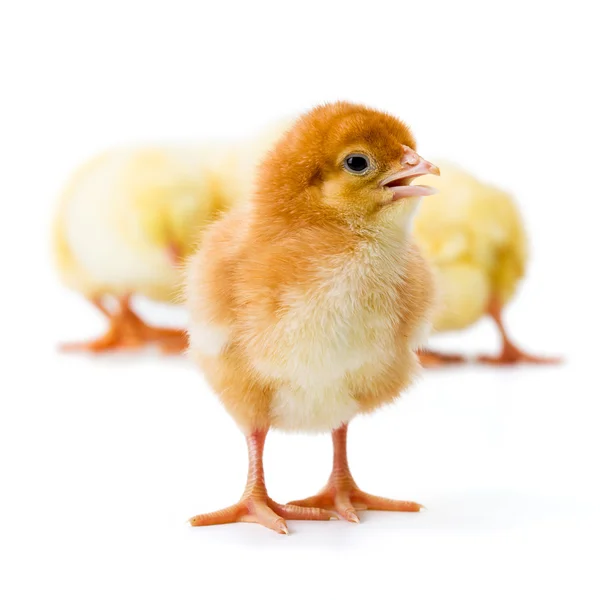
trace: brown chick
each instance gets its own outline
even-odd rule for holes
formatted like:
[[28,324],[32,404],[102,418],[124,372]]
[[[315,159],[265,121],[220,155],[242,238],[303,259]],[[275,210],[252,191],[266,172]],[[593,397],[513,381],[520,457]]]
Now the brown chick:
[[[190,260],[187,285],[190,316],[190,353],[247,439],[249,462],[247,485],[240,501],[226,509],[192,518],[190,522],[196,526],[245,521],[257,522],[280,533],[287,533],[286,519],[330,519],[334,510],[347,521],[358,522],[357,509],[420,511],[418,503],[386,499],[361,492],[351,475],[346,454],[347,427],[352,418],[390,403],[411,383],[420,366],[415,351],[426,335],[433,301],[432,274],[410,236],[410,225],[421,196],[432,194],[432,188],[409,185],[416,176],[439,171],[415,152],[415,141],[406,124],[389,115],[354,104],[337,103],[317,107],[299,119],[260,166],[253,202],[236,208],[206,230],[199,252]],[[282,506],[268,496],[263,475],[263,448],[269,428],[295,431],[332,432],[334,452],[332,475],[320,494]]]

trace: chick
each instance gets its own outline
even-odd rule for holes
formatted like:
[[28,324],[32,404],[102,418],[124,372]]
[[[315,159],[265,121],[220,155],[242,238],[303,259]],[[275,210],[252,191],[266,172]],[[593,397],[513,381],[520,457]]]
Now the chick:
[[[286,519],[330,519],[333,509],[347,521],[358,522],[357,509],[417,511],[422,507],[414,502],[389,500],[360,491],[350,473],[346,452],[347,427],[352,418],[392,402],[411,383],[420,366],[415,351],[426,334],[433,303],[433,278],[425,261],[411,239],[410,226],[421,196],[434,192],[431,188],[409,184],[416,177],[439,170],[415,153],[415,141],[406,125],[391,116],[356,104],[340,103],[319,106],[300,118],[261,165],[253,200],[236,208],[206,230],[200,248],[188,265],[187,300],[190,316],[190,353],[247,439],[249,466],[246,487],[240,501],[224,510],[191,518],[191,525],[198,526],[243,521],[257,522],[280,533],[287,533]],[[263,469],[263,449],[268,429],[332,433],[334,453],[332,474],[324,489],[315,496],[285,505],[274,502],[266,492]]]
[[211,179],[203,168],[203,154],[186,148],[145,147],[110,151],[91,161],[76,173],[62,195],[54,229],[54,251],[59,274],[66,285],[80,292],[108,317],[110,325],[106,334],[94,341],[64,345],[65,350],[85,349],[94,351],[141,346],[150,342],[158,342],[165,351],[180,351],[186,344],[184,331],[152,327],[143,322],[130,306],[130,295],[137,293],[158,301],[173,301],[181,277],[175,265],[179,258],[191,252],[196,228],[213,219],[221,206],[211,187]]
[[153,327],[147,324],[132,310],[130,300],[133,293],[159,301],[174,302],[178,301],[182,273],[178,266],[192,251],[204,226],[215,220],[221,211],[227,210],[241,198],[247,198],[251,193],[254,172],[261,157],[281,134],[289,122],[280,121],[255,137],[235,143],[208,143],[202,146],[149,146],[108,152],[92,161],[77,172],[62,195],[54,229],[54,252],[59,273],[63,283],[82,294],[109,319],[109,328],[106,334],[90,342],[64,344],[64,349],[100,351],[138,347],[157,342],[165,352],[180,352],[187,346],[185,331]]
[[[502,349],[498,356],[478,356],[478,361],[493,364],[511,364],[520,362],[537,363],[555,362],[555,359],[537,357],[523,352],[509,338],[505,328],[502,311],[513,296],[524,273],[527,256],[526,237],[521,217],[511,196],[502,190],[481,182],[453,164],[439,163],[441,167],[441,177],[434,179],[440,194],[424,200],[415,219],[415,237],[420,247],[433,266],[440,292],[440,303],[433,319],[433,330],[440,332],[464,329],[487,315],[494,320],[502,340]],[[428,366],[452,362],[461,362],[465,360],[461,355],[447,355],[431,351],[421,351],[421,360]]]

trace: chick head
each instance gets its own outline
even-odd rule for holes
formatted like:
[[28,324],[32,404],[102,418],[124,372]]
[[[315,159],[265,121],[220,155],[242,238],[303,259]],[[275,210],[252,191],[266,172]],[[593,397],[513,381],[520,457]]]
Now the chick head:
[[410,185],[417,176],[428,174],[439,174],[437,167],[420,157],[415,150],[415,141],[408,127],[393,116],[356,104],[338,102],[317,107],[301,117],[280,141],[267,159],[263,162],[259,175],[259,185],[263,192],[258,197],[259,202],[272,203],[281,211],[296,215],[311,213],[318,218],[329,217],[357,223],[388,219],[409,223],[421,197],[435,193],[433,187]]

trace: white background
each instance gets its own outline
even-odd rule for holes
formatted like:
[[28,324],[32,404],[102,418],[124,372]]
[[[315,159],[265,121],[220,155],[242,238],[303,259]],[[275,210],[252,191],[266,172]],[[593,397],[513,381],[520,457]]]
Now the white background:
[[[0,115],[1,250],[0,587],[1,598],[120,599],[391,597],[410,598],[598,598],[598,476],[600,397],[597,380],[599,217],[598,21],[591,2],[568,1],[560,11],[550,2],[295,2],[26,2],[3,2],[0,11],[1,110]],[[245,135],[274,119],[335,98],[359,101],[393,112],[412,125],[423,156],[455,159],[482,177],[513,191],[520,201],[531,237],[530,272],[508,314],[510,329],[526,348],[567,357],[563,367],[503,369],[467,368],[430,372],[393,407],[351,425],[350,458],[357,480],[367,491],[422,502],[429,510],[420,514],[362,513],[362,523],[291,523],[288,538],[248,524],[198,529],[186,527],[187,517],[234,502],[242,491],[246,466],[244,440],[194,368],[182,360],[152,356],[90,358],[57,355],[56,342],[99,333],[104,323],[82,299],[58,286],[49,255],[49,225],[57,194],[69,173],[83,160],[109,145],[148,140],[172,140]],[[266,474],[271,495],[282,502],[315,493],[329,472],[330,446],[328,438],[272,434],[266,444]],[[483,322],[471,331],[446,337],[436,343],[473,352],[498,348],[491,324]],[[159,320],[182,318],[161,307],[143,307]]]

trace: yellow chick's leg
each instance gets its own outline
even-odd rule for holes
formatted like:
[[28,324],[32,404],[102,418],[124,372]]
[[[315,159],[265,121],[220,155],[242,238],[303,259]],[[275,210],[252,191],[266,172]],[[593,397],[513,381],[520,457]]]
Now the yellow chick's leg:
[[278,533],[288,534],[285,518],[300,520],[329,520],[336,517],[335,513],[317,508],[306,508],[278,504],[268,496],[264,479],[263,460],[263,453],[267,430],[253,432],[246,437],[247,442],[249,462],[247,482],[244,492],[239,502],[219,511],[195,516],[188,521],[193,526],[202,526],[224,524],[236,522],[251,522],[260,524]]
[[376,510],[410,512],[419,512],[423,506],[415,502],[394,500],[368,494],[359,489],[351,474],[347,459],[347,423],[332,432],[334,453],[332,473],[325,487],[316,495],[303,500],[290,502],[287,506],[314,507],[337,511],[341,517],[350,522],[358,523],[359,519],[356,513],[357,510]]
[[498,356],[491,356],[483,355],[476,358],[478,362],[487,364],[504,365],[510,365],[519,363],[540,364],[556,364],[561,362],[561,358],[541,357],[528,354],[521,350],[510,340],[505,327],[502,314],[502,304],[497,297],[493,297],[489,304],[488,311],[489,316],[493,319],[500,333],[502,341],[502,350]]
[[180,353],[184,351],[187,345],[187,337],[183,330],[154,327],[145,323],[132,309],[130,305],[130,295],[125,295],[118,298],[117,307],[114,312],[109,311],[99,298],[92,298],[91,302],[109,319],[109,327],[107,332],[99,338],[86,342],[67,343],[60,346],[62,351],[88,351],[98,353],[108,351],[139,348],[151,344],[157,344],[164,353]]
[[466,362],[466,357],[458,354],[448,354],[426,349],[422,349],[417,352],[420,361],[423,366],[427,368],[436,367],[451,364],[457,364]]

